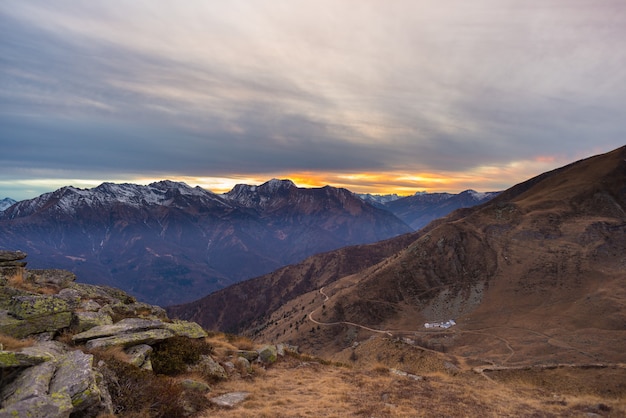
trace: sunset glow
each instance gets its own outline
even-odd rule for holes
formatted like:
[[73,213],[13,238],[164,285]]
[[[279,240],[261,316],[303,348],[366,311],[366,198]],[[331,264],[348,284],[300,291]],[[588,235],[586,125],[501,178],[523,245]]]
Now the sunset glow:
[[0,198],[27,199],[66,185],[89,188],[106,181],[145,183],[166,179],[179,180],[221,193],[238,183],[260,184],[272,178],[291,178],[299,187],[343,186],[355,192],[404,195],[422,191],[500,190],[572,161],[618,148],[626,137],[623,111],[626,107],[626,8],[613,1],[594,3],[594,7],[568,0],[515,2],[496,0],[465,1],[397,0],[393,6],[378,0],[295,2],[280,0],[234,0],[226,2],[143,0],[90,0],[79,5],[70,0],[4,0],[0,5],[0,141],[5,151],[0,154]]

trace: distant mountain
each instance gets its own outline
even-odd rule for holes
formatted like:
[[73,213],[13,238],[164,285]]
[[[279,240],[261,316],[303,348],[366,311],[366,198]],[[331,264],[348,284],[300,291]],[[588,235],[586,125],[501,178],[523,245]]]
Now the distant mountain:
[[80,189],[69,186],[14,205],[0,213],[0,248],[19,249],[29,253],[30,266],[62,268],[73,271],[84,281],[118,287],[150,303],[165,305],[188,301],[242,280],[264,274],[318,253],[350,245],[374,242],[409,232],[410,228],[389,212],[374,207],[355,197],[348,190],[329,187],[314,189],[298,188],[288,180],[272,180],[260,186],[239,185],[225,195],[218,195],[197,187],[193,188],[183,183],[163,181],[147,185],[105,183],[93,189]]
[[18,202],[17,201],[8,197],[1,200],[0,201],[0,211],[3,211],[14,204]]
[[482,204],[492,199],[498,195],[498,192],[492,192],[480,193],[473,190],[467,190],[458,194],[444,193],[431,193],[419,192],[412,196],[405,197],[383,203],[383,206],[409,225],[415,230],[419,230],[432,221],[445,216],[457,209],[470,207]]
[[[388,240],[383,248],[373,245],[339,250],[217,292],[195,302],[170,308],[176,315],[197,320],[204,326],[240,330],[261,340],[282,341],[328,357],[345,358],[362,342],[374,336],[401,338],[405,342],[441,352],[458,364],[496,367],[563,364],[600,367],[626,362],[626,281],[626,146],[611,152],[585,159],[543,174],[510,188],[484,204],[456,211],[417,232]],[[450,329],[425,327],[425,323],[434,324],[455,319]]]
[[401,196],[394,194],[379,195],[377,194],[358,194],[357,192],[356,196],[369,203],[375,206],[379,207],[384,208],[384,205],[390,202],[401,198]]

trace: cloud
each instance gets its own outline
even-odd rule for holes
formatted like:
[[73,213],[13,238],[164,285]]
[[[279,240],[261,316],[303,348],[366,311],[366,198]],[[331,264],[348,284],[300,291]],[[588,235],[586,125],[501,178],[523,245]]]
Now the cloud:
[[456,1],[325,1],[301,3],[273,0],[174,3],[163,1],[36,1],[5,1],[0,8],[0,141],[12,151],[0,155],[0,165],[12,171],[32,167],[31,172],[65,173],[64,178],[119,178],[121,172],[128,176],[233,177],[269,173],[342,173],[358,177],[358,173],[396,173],[396,178],[454,176],[460,179],[478,179],[484,167],[512,167],[513,163],[550,155],[556,164],[619,147],[624,141],[623,110],[626,106],[626,10],[619,1],[556,1],[552,2],[500,0]]

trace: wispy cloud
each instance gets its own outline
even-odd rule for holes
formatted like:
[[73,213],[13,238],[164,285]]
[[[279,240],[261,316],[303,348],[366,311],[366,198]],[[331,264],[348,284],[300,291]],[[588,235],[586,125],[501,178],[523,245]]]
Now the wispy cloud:
[[[549,168],[597,152],[607,151],[624,144],[626,95],[626,7],[619,0],[542,2],[505,0],[449,1],[420,0],[385,2],[375,0],[299,2],[276,0],[213,2],[200,1],[172,2],[157,0],[69,2],[7,0],[0,7],[0,140],[13,151],[0,156],[5,182],[16,176],[18,168],[33,167],[53,175],[60,169],[73,174],[63,178],[133,179],[146,177],[215,178],[261,178],[274,174],[307,173],[314,178],[322,177],[358,187],[455,187],[464,181],[481,190],[522,181],[528,173],[520,167]],[[538,156],[553,156],[551,163],[534,164]],[[495,167],[511,176],[491,179]],[[387,180],[364,181],[381,172]]]

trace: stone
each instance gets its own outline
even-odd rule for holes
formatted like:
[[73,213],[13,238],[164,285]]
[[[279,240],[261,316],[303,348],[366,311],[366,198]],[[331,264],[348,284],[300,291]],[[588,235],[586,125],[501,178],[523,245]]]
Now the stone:
[[52,396],[31,397],[10,405],[4,406],[6,407],[0,410],[0,418],[69,418],[72,411],[72,405],[69,396],[62,394]]
[[71,403],[73,407],[72,413],[95,409],[100,409],[102,402],[102,391],[107,389],[99,387],[97,383],[98,377],[93,368],[93,356],[77,350],[69,352],[58,360],[58,366],[50,385],[49,391],[51,396],[62,396],[63,393],[67,393],[71,399]]
[[259,359],[262,363],[269,364],[276,362],[277,358],[277,351],[276,346],[272,345],[265,345],[258,350],[259,355]]
[[223,362],[222,365],[227,373],[228,374],[232,374],[235,370],[235,364],[230,361],[225,361],[227,362]]
[[21,251],[16,251],[0,250],[0,262],[11,261],[21,260],[27,257],[27,254]]
[[83,332],[98,326],[113,325],[112,317],[103,312],[99,312],[87,311],[83,312],[79,311],[80,312],[74,312],[74,316],[72,322],[72,326],[74,330],[79,333]]
[[129,357],[129,363],[141,368],[144,367],[143,366],[149,358],[149,355],[152,353],[153,349],[152,347],[146,344],[138,344],[140,345],[133,346],[126,349],[125,352]]
[[162,319],[168,318],[167,317],[166,311],[161,307],[140,302],[126,303],[120,302],[109,305],[115,314],[121,317],[140,317]]
[[285,355],[285,348],[284,344],[277,344],[276,347],[277,351],[277,355],[281,357],[284,357]]
[[246,358],[242,357],[238,357],[235,361],[235,365],[240,371],[248,373],[251,371],[251,363]]
[[12,299],[8,310],[11,315],[18,319],[26,319],[35,318],[57,314],[71,312],[67,302],[58,296],[38,295],[29,295],[27,296],[14,296]]
[[249,395],[249,392],[233,392],[227,393],[210,399],[210,401],[216,405],[221,407],[232,408],[236,406],[242,402],[246,400]]
[[39,356],[44,357],[48,359],[52,359],[60,357],[68,351],[68,347],[62,343],[57,341],[45,341],[32,346],[23,348],[21,351],[22,354],[27,354],[33,356]]
[[153,368],[152,363],[150,358],[147,358],[143,364],[142,363],[141,369],[144,370],[149,371],[153,371]]
[[16,379],[12,381],[1,389],[0,394],[1,405],[10,405],[25,399],[32,397],[40,397],[47,396],[50,382],[56,370],[56,365],[51,361],[47,361],[32,367],[28,367],[19,374]]
[[152,329],[133,333],[125,333],[99,338],[88,340],[85,346],[88,350],[97,349],[101,349],[116,346],[128,347],[140,344],[153,344],[156,342],[171,338],[176,335],[172,331],[165,329]]
[[390,373],[400,376],[406,377],[413,380],[418,381],[424,380],[423,379],[423,377],[405,372],[397,369],[390,369]]
[[176,335],[193,339],[204,338],[208,336],[208,335],[200,325],[194,322],[185,321],[181,320],[176,320],[171,323],[164,323],[164,328],[170,330],[176,334]]
[[12,367],[28,367],[36,365],[42,363],[51,359],[51,356],[34,355],[30,355],[27,353],[0,350],[0,369]]
[[196,364],[189,367],[189,372],[197,372],[211,379],[218,380],[228,379],[228,376],[225,369],[210,356],[206,355],[202,355],[200,361]]
[[8,335],[17,338],[24,338],[35,334],[39,334],[45,332],[55,332],[70,326],[72,318],[71,312],[63,312],[25,319],[17,319],[9,315],[7,311],[0,311],[0,333]]
[[92,339],[111,336],[124,333],[131,333],[164,327],[164,323],[159,320],[154,320],[138,318],[126,318],[111,325],[107,325],[97,326],[86,331],[73,336],[72,340],[76,342],[80,342]]
[[[86,312],[97,312],[101,310],[102,306],[94,300],[88,300],[81,301],[79,307],[80,310]],[[110,313],[109,316],[111,316]]]
[[40,286],[51,285],[61,288],[66,288],[71,283],[76,280],[75,274],[67,270],[55,269],[28,269],[27,280]]
[[92,285],[73,282],[66,289],[75,291],[81,299],[91,299],[104,304],[114,304],[119,303],[128,304],[136,302],[136,299],[121,290],[105,286]]
[[211,390],[210,386],[203,382],[191,379],[185,379],[181,381],[181,384],[184,389],[202,393],[207,393],[211,391]]
[[257,351],[247,350],[239,350],[234,353],[239,357],[244,358],[250,362],[254,361],[259,357],[259,353]]

